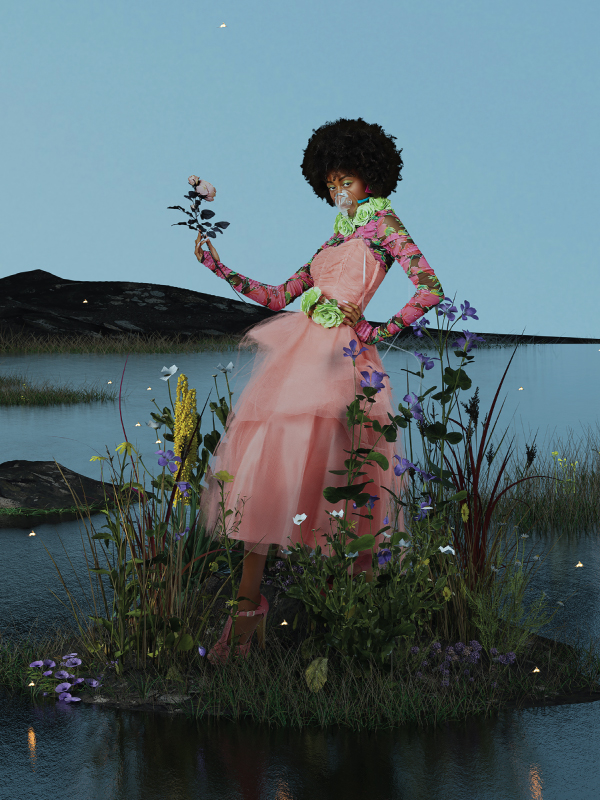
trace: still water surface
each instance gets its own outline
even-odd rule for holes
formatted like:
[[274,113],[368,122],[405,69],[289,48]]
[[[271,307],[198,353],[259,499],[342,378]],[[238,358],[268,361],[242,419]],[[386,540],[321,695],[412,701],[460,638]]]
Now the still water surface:
[[[369,798],[387,800],[445,798],[561,800],[598,798],[600,782],[600,703],[501,712],[496,719],[449,725],[425,732],[409,728],[368,735],[336,730],[283,731],[227,722],[194,724],[182,719],[82,705],[34,709],[24,700],[0,700],[0,797],[16,800],[60,793],[86,800],[188,798],[295,800],[302,798]],[[573,435],[575,457],[582,463],[579,441],[591,429],[593,449],[600,450],[596,399],[600,385],[600,353],[596,345],[530,345],[518,349],[499,396],[507,399],[494,439],[497,444],[506,427],[520,453],[538,431],[538,452],[555,450]],[[8,637],[71,622],[71,613],[50,592],[67,603],[44,543],[62,570],[70,589],[86,611],[85,563],[81,539],[87,540],[80,521],[53,525],[35,524],[36,537],[28,537],[29,528],[0,529],[0,554],[4,568],[0,589],[0,631]],[[92,478],[100,478],[100,468],[88,458],[114,448],[124,440],[116,402],[81,406],[1,409],[3,459],[52,460]],[[160,379],[160,368],[175,364],[197,390],[200,408],[211,386],[217,363],[236,362],[232,387],[238,396],[248,378],[251,359],[226,352],[165,356],[130,355],[123,385],[123,419],[128,438],[139,448],[150,471],[157,475],[155,435],[145,425],[155,407],[148,399],[154,396],[160,408],[169,403],[166,383]],[[553,604],[562,598],[566,605],[541,634],[565,640],[580,627],[583,642],[600,635],[600,556],[597,532],[560,538],[532,581],[531,598],[544,588]],[[26,372],[31,379],[73,383],[120,382],[124,356],[55,356],[2,357],[1,372]],[[476,352],[476,361],[467,368],[474,387],[480,388],[480,422],[486,414],[512,349]],[[406,391],[406,369],[416,369],[415,359],[392,351],[383,359],[399,403]],[[556,539],[531,532],[526,549],[543,554]],[[423,390],[439,382],[439,364],[423,378]],[[408,390],[418,392],[418,380],[411,376]],[[104,522],[103,514],[92,518],[97,530]],[[177,374],[170,380],[174,397]],[[421,342],[413,349],[427,351]]]

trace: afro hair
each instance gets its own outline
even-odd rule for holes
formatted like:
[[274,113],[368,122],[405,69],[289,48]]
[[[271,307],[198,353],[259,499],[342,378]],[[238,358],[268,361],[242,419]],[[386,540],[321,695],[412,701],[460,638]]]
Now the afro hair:
[[403,164],[400,153],[394,143],[396,137],[386,134],[380,125],[367,123],[362,118],[354,119],[341,118],[333,122],[328,122],[316,129],[307,144],[301,166],[303,175],[317,196],[327,201],[330,206],[334,205],[326,186],[326,178],[331,171],[346,170],[355,174],[367,184],[373,197],[386,197],[394,191],[401,178],[400,174]]

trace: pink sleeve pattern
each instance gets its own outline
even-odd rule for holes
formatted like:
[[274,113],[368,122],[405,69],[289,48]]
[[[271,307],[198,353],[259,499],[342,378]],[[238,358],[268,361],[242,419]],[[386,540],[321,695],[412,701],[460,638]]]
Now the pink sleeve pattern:
[[[306,291],[314,286],[314,281],[310,273],[310,265],[317,254],[326,247],[336,244],[343,238],[336,234],[320,247],[310,260],[281,285],[275,286],[264,284],[233,271],[220,262],[215,262],[209,251],[205,251],[201,262],[213,272],[226,280],[240,293],[271,310],[278,311],[284,308]],[[236,283],[236,279],[242,283]]]
[[388,209],[381,212],[364,226],[358,228],[353,235],[363,237],[375,256],[387,273],[396,260],[418,290],[403,308],[386,323],[375,327],[370,325],[362,315],[353,328],[360,341],[366,344],[374,344],[396,334],[420,318],[444,299],[444,293],[439,280],[395,213]]

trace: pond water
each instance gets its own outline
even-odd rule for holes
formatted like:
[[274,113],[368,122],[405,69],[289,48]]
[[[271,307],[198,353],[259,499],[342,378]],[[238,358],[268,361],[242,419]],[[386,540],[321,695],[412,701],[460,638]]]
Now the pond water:
[[[600,781],[600,703],[501,712],[496,719],[446,725],[428,732],[409,729],[361,735],[339,730],[284,731],[228,722],[194,724],[183,719],[83,705],[34,709],[24,700],[0,700],[0,796],[17,800],[59,791],[82,799],[242,798],[284,800],[304,798],[467,798],[491,800],[531,798],[549,800],[597,798]],[[583,460],[580,442],[591,428],[591,449],[600,450],[596,399],[600,385],[600,352],[597,345],[528,345],[518,349],[501,391],[494,418],[507,397],[494,438],[496,444],[507,427],[519,454],[537,433],[538,455],[574,440],[567,457]],[[50,551],[85,614],[88,608],[82,540],[88,541],[81,522],[34,524],[35,538],[19,527],[0,529],[0,554],[5,569],[0,587],[0,630],[6,637],[73,622],[67,600],[44,546]],[[83,406],[1,408],[3,459],[55,460],[74,471],[100,479],[100,467],[89,458],[113,450],[124,440],[117,403],[96,403]],[[565,641],[580,627],[583,642],[600,635],[600,557],[597,532],[556,537],[530,532],[526,548],[540,554],[557,542],[531,582],[530,595],[544,589],[552,603],[562,599],[566,604],[541,634]],[[252,356],[226,352],[168,356],[130,355],[123,383],[123,419],[129,440],[140,449],[149,470],[157,475],[155,435],[145,424],[155,408],[148,398],[154,397],[160,408],[169,404],[167,384],[160,379],[161,367],[175,364],[197,391],[200,408],[210,388],[217,363],[236,362],[232,387],[238,396],[248,376]],[[33,381],[49,379],[57,383],[109,382],[118,389],[125,358],[118,355],[1,357],[2,373],[25,372]],[[477,384],[480,388],[480,422],[488,410],[512,349],[481,351],[467,369],[474,386],[461,401],[466,402]],[[391,350],[383,359],[399,403],[406,392],[406,369],[417,369],[414,357]],[[439,381],[438,365],[423,378],[423,390]],[[91,519],[97,531],[106,519],[99,514]],[[418,393],[418,380],[410,375],[409,390]],[[178,373],[170,379],[173,398]],[[420,341],[413,349],[428,351]]]

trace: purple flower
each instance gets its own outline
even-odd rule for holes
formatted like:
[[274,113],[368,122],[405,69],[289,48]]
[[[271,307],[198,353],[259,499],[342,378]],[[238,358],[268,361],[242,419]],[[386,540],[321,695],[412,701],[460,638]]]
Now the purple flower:
[[455,651],[460,654],[461,653],[463,652],[464,648],[464,644],[461,642],[457,642],[454,646]]
[[203,658],[206,654],[206,650],[204,647],[200,646],[198,648],[199,655]]
[[416,469],[415,465],[405,458],[401,458],[397,455],[394,455],[393,459],[394,458],[398,460],[398,464],[394,468],[394,473],[398,476],[402,475],[406,470],[412,468]]
[[54,661],[50,659],[45,659],[43,662],[43,664],[49,668],[54,668],[56,665]]
[[367,501],[366,505],[372,510],[376,501],[380,499],[379,496],[369,496],[369,500]]
[[475,650],[480,651],[482,650],[482,646],[479,642],[475,640],[471,640],[469,643],[470,647]]
[[422,407],[418,401],[418,397],[413,393],[409,393],[403,397],[403,400],[408,403],[409,408],[414,418],[418,421],[424,422],[424,419],[422,411]]
[[498,687],[497,686],[497,682],[495,681],[491,683],[491,686],[494,688]]
[[470,673],[469,669],[465,669],[464,671],[464,675],[468,676]]
[[96,688],[99,686],[99,682],[97,680],[90,678],[86,678],[85,681],[91,688]]
[[413,334],[421,339],[423,336],[422,327],[429,324],[429,320],[426,319],[422,317],[411,324],[413,330]]
[[439,642],[435,642],[431,645],[432,649],[432,650],[437,651],[441,650],[441,645]]
[[[176,483],[180,491],[185,497],[189,497],[189,490],[191,486],[190,482],[181,481]],[[171,471],[176,472],[176,469]],[[168,468],[171,469],[171,467]]]
[[62,679],[66,679],[69,677],[69,673],[64,670],[60,670],[55,673],[55,677],[62,680]]
[[160,456],[158,460],[158,465],[163,467],[167,466],[172,473],[176,473],[178,470],[178,466],[174,465],[172,467],[171,462],[181,462],[181,457],[175,456],[174,451],[170,450],[165,451],[159,450],[154,453]]
[[175,541],[179,541],[181,539],[188,533],[190,529],[188,525],[184,531],[178,534],[175,534],[174,539]]
[[474,682],[474,678],[472,676],[470,679],[469,677],[469,681],[470,683]]
[[383,549],[378,552],[378,562],[381,567],[392,559],[392,554],[390,549]]
[[69,689],[71,688],[71,684],[66,682],[58,684],[55,688],[55,692],[59,692],[60,693],[65,692]]
[[420,503],[419,510],[419,514],[413,517],[416,521],[421,520],[427,517],[427,511],[432,509],[431,504],[431,496],[428,496],[428,500]]
[[422,668],[423,667],[428,666],[428,662],[427,660],[423,660],[421,663]]
[[29,665],[30,668],[40,668],[45,665],[43,661],[33,661],[35,662],[31,662]]
[[378,393],[384,387],[383,380],[384,377],[390,377],[387,373],[380,372],[373,370],[371,375],[366,371],[360,371],[364,379],[360,382],[360,386],[366,388],[376,388]]
[[485,342],[484,338],[477,336],[477,335],[466,330],[463,330],[463,336],[458,338],[453,344],[452,346],[462,349],[466,349],[467,354],[472,347],[476,347],[476,341]]
[[349,348],[343,348],[344,353],[344,357],[351,357],[354,363],[358,355],[368,350],[364,347],[357,351],[358,343],[356,340],[351,340],[349,344]]
[[494,647],[493,646],[490,650],[490,654],[493,656],[497,656],[498,652],[498,650]]
[[422,673],[423,672],[417,671],[416,673],[416,677],[422,678],[421,677],[423,676]]
[[441,681],[441,685],[445,687],[448,687],[449,685],[449,681],[446,679],[445,679]]
[[469,317],[478,321],[478,317],[476,315],[476,309],[470,306],[469,301],[465,300],[465,304],[461,304],[462,319],[466,321]]
[[383,521],[384,526],[385,525],[389,525],[389,520],[387,514]]
[[434,367],[434,360],[441,360],[438,358],[432,359],[425,355],[417,352],[415,352],[415,355],[419,361],[423,364],[426,370],[428,370]]
[[78,658],[69,657],[65,662],[65,666],[72,668],[81,665],[82,661]]
[[73,685],[75,686],[84,682],[84,679],[80,677],[78,677],[73,681]]
[[410,650],[411,654],[416,655],[418,652],[419,654],[419,648],[418,646],[414,646],[410,648]]
[[48,677],[52,675],[52,669],[45,671],[42,674],[43,676]]
[[444,298],[444,302],[439,304],[435,309],[438,316],[446,316],[450,321],[454,321],[457,309],[449,298]]
[[59,701],[67,702],[68,703],[74,702],[78,702],[82,699],[80,698],[71,696],[71,694],[67,692],[62,692],[59,696]]

